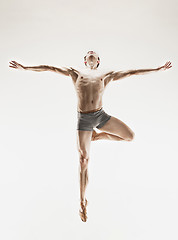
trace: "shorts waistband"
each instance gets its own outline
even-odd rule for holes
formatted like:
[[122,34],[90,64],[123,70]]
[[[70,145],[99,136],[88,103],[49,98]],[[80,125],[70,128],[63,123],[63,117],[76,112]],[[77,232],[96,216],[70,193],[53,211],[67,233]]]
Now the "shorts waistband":
[[90,113],[99,111],[104,107],[100,107],[100,108],[88,111],[84,112],[78,111],[80,113]]

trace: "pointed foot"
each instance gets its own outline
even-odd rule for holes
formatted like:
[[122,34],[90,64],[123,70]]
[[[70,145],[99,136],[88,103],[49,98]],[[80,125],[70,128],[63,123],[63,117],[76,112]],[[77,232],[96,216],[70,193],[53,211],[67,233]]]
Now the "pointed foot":
[[81,204],[81,210],[79,210],[79,214],[82,221],[85,222],[86,222],[88,218],[87,215],[86,207],[88,204],[88,202],[86,198],[85,200],[85,205],[82,201]]

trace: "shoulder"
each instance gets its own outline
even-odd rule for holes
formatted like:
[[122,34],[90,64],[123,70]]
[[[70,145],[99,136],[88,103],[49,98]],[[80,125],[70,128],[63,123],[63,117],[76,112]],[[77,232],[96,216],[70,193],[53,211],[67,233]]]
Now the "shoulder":
[[104,85],[105,87],[113,80],[114,72],[116,72],[110,69],[105,69],[102,71],[102,75],[104,80]]
[[108,68],[102,68],[104,69],[99,69],[98,73],[99,71],[100,73],[103,77],[109,77],[113,74],[111,73],[114,73],[114,71]]
[[80,73],[80,71],[78,67],[73,67],[69,66],[71,67],[67,67],[69,75],[71,76],[73,81],[76,82],[77,79]]
[[106,80],[112,79],[113,75],[115,71],[108,69],[106,69],[102,71],[103,78],[108,79]]
[[68,67],[67,68],[70,74],[71,72],[75,73],[73,72],[78,73],[80,72],[79,68],[74,66],[75,67],[70,67],[72,66]]

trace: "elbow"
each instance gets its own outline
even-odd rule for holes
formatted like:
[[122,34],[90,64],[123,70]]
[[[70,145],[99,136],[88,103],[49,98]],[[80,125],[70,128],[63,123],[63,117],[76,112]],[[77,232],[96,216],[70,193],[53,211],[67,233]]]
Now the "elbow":
[[132,70],[128,72],[128,73],[129,76],[133,75],[137,75],[138,73],[138,71],[136,70]]

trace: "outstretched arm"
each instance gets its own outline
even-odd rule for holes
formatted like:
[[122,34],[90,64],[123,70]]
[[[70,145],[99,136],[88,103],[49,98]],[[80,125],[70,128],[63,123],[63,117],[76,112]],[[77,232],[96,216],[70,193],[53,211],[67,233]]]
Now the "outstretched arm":
[[145,69],[133,70],[123,71],[113,72],[112,75],[113,81],[121,79],[125,77],[127,77],[133,75],[139,75],[148,73],[157,71],[161,70],[165,70],[171,68],[172,66],[171,67],[171,62],[169,61],[170,62],[165,62],[167,63],[163,66],[153,69]]
[[50,71],[63,74],[67,76],[69,76],[69,73],[70,69],[66,67],[63,67],[59,68],[46,65],[32,66],[33,67],[24,66],[20,64],[15,61],[11,61],[9,66],[10,67],[17,69],[26,70],[30,70],[39,72],[44,71]]

